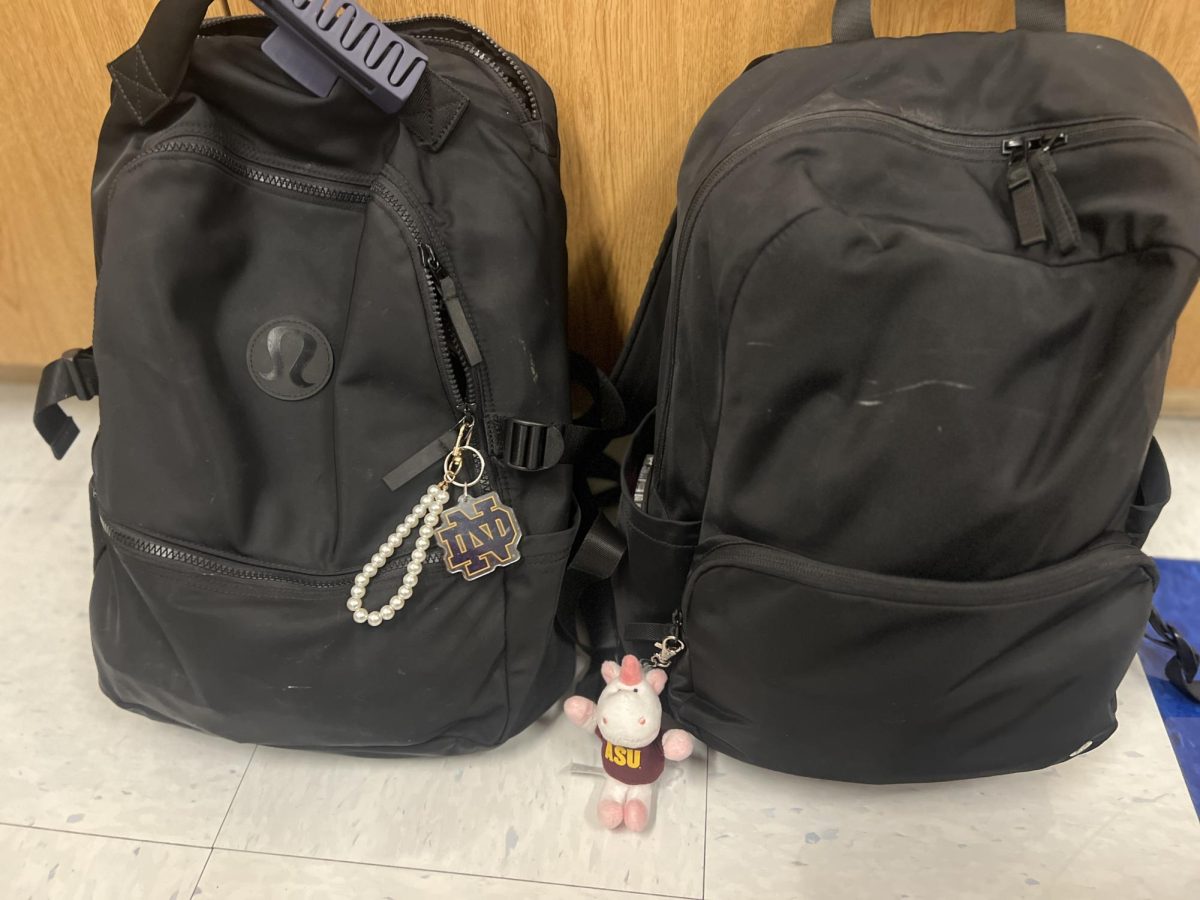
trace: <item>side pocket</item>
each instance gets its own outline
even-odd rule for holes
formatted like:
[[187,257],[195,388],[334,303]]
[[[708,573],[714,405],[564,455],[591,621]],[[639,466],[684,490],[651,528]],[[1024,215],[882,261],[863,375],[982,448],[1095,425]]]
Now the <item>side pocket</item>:
[[684,522],[657,518],[646,513],[633,500],[639,474],[647,454],[652,452],[654,433],[654,413],[643,420],[634,435],[622,465],[619,525],[626,539],[627,551],[613,578],[619,633],[627,649],[643,657],[651,651],[650,642],[630,632],[629,626],[641,623],[668,623],[680,605],[701,528],[700,521]]
[[507,669],[510,716],[505,732],[505,739],[521,731],[553,705],[571,684],[574,672],[574,643],[555,624],[561,600],[561,585],[580,519],[576,506],[570,528],[556,532],[522,537],[520,562],[502,570],[506,588]]
[[1141,475],[1124,528],[1136,546],[1141,547],[1147,539],[1152,528],[1171,496],[1171,486],[1168,468],[1162,451],[1156,439],[1152,438],[1148,448]]
[[1155,564],[1121,536],[1109,535],[1078,556],[1049,568],[996,581],[959,583],[900,578],[826,565],[769,547],[738,540],[706,543],[690,580],[683,609],[686,651],[670,680],[671,704],[681,722],[718,750],[771,769],[816,777],[875,783],[933,781],[1035,769],[1057,763],[1096,747],[1116,729],[1114,695],[1141,638],[1157,579]]

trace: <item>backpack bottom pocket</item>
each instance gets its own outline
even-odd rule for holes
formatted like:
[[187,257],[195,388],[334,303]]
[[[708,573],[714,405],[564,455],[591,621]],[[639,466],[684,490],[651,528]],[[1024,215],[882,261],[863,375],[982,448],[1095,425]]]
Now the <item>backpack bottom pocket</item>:
[[772,548],[741,541],[713,542],[701,548],[684,600],[684,638],[688,648],[670,682],[672,706],[680,721],[715,748],[750,763],[785,772],[830,779],[874,783],[937,781],[1029,770],[1055,764],[1096,747],[1116,729],[1114,692],[1129,666],[1145,626],[1157,578],[1155,564],[1121,536],[1112,534],[1071,560],[1031,573],[991,582],[951,583],[884,576],[825,565]]

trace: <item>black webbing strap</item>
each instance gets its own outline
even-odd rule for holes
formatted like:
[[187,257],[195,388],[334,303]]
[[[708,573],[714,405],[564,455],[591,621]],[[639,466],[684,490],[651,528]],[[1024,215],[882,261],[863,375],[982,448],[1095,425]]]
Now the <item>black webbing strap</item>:
[[[833,14],[832,40],[836,43],[871,39],[875,37],[871,13],[871,0],[837,0]],[[1016,24],[1019,29],[1038,31],[1066,31],[1066,0],[1016,0]]]
[[73,419],[61,410],[59,403],[68,398],[90,400],[99,395],[99,383],[92,348],[69,351],[43,369],[36,397],[33,421],[38,432],[50,447],[56,459],[61,459],[79,434],[79,430]]
[[[192,47],[212,0],[160,0],[151,13],[143,32],[135,45],[115,59],[108,67],[117,96],[123,101],[123,105],[114,104],[114,110],[126,110],[140,126],[145,126],[175,98],[186,75]],[[398,116],[418,144],[435,152],[441,147],[461,117],[469,101],[463,93],[427,68]]]
[[1200,684],[1196,681],[1200,663],[1200,655],[1173,625],[1163,620],[1157,609],[1151,609],[1149,623],[1154,634],[1147,635],[1147,639],[1168,649],[1173,654],[1166,664],[1165,673],[1169,681],[1177,688],[1196,702],[1200,702]]
[[[1138,486],[1126,520],[1125,529],[1132,541],[1139,547],[1143,545],[1149,533],[1171,496],[1171,483],[1165,459],[1157,440],[1152,438],[1148,448]],[[1146,635],[1147,639],[1170,650],[1173,655],[1165,665],[1165,673],[1169,681],[1190,698],[1200,703],[1200,684],[1196,683],[1199,658],[1197,652],[1181,633],[1172,625],[1164,620],[1156,608],[1152,608],[1148,622],[1153,633]]]
[[564,633],[573,641],[577,641],[577,612],[580,599],[587,589],[610,579],[625,553],[625,540],[619,531],[602,512],[596,514],[579,543],[564,574],[558,611],[558,622]]
[[1021,29],[1033,31],[1066,31],[1067,25],[1066,0],[1016,0],[1016,26]]
[[626,418],[624,404],[615,386],[596,366],[579,354],[570,352],[570,379],[584,388],[592,398],[591,406],[571,423],[542,423],[512,418],[499,418],[497,422],[504,439],[498,454],[500,461],[509,468],[529,472],[543,471],[557,465],[586,463],[600,457],[605,446],[623,428]]

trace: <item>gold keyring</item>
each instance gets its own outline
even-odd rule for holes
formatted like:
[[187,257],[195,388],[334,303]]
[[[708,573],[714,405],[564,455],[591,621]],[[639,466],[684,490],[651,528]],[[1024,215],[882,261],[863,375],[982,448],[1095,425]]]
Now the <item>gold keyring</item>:
[[444,477],[449,484],[466,489],[476,484],[482,479],[485,466],[485,460],[481,453],[474,447],[467,445],[457,449],[473,453],[479,462],[478,472],[473,480],[466,483],[454,480],[461,469],[461,464],[453,473],[450,469],[450,463],[455,454],[448,456],[444,463]]

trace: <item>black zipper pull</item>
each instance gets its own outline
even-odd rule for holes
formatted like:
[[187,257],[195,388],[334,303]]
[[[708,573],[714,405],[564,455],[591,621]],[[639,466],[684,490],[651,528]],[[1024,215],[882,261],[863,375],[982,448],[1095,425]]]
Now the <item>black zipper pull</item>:
[[1057,165],[1052,156],[1052,151],[1068,141],[1065,132],[1043,136],[1037,147],[1028,154],[1031,171],[1041,197],[1058,250],[1065,255],[1078,248],[1081,238],[1078,220],[1056,176]]
[[1045,242],[1047,238],[1044,226],[1041,205],[1029,162],[1029,146],[1023,138],[1004,141],[1002,151],[1009,159],[1007,183],[1012,202],[1020,246],[1026,247]]
[[473,367],[482,362],[482,355],[465,312],[454,279],[441,262],[432,246],[422,242],[420,249],[422,264],[431,278],[437,297],[448,317],[459,347],[462,351],[468,365]]
[[426,272],[430,277],[432,283],[436,285],[445,277],[447,273],[445,268],[441,262],[432,246],[427,243],[420,243],[419,248],[422,265]]

